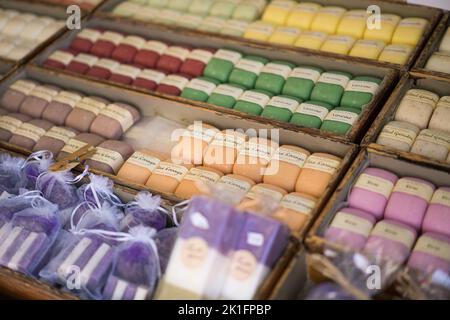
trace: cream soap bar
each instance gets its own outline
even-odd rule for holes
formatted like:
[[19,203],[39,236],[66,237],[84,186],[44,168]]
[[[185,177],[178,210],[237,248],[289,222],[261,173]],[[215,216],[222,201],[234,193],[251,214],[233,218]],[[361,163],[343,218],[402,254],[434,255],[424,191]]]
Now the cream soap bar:
[[392,121],[385,125],[380,134],[377,140],[377,143],[386,146],[399,150],[404,151],[409,151],[413,144],[420,130],[417,126],[406,122]]
[[421,129],[427,128],[430,119],[436,105],[439,100],[439,96],[432,92],[426,90],[420,89],[410,89],[405,95],[402,100],[399,106],[395,115],[395,120],[407,122],[415,125]]

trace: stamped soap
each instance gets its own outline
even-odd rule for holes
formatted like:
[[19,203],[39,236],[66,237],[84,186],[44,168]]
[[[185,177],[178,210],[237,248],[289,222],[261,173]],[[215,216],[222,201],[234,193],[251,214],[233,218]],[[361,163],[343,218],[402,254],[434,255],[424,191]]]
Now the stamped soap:
[[450,187],[442,187],[437,189],[436,189],[432,197],[425,216],[422,226],[422,230],[425,232],[439,233],[444,235],[450,237]]
[[427,128],[429,121],[439,99],[438,95],[430,91],[422,89],[411,89],[408,90],[400,103],[395,115],[395,120],[407,122],[415,125],[421,129]]
[[161,154],[145,149],[141,149],[134,152],[125,162],[120,169],[117,174],[118,177],[124,179],[129,180],[138,184],[144,185],[148,180],[148,179],[157,166],[164,158]]

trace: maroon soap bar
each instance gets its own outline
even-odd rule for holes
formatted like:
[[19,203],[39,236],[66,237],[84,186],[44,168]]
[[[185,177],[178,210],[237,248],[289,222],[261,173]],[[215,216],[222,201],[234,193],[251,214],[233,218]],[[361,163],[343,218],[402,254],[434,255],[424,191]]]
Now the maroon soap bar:
[[28,122],[22,124],[19,128],[15,130],[14,134],[10,137],[9,143],[23,148],[27,150],[31,151],[37,142],[47,131],[53,127],[52,123],[48,121],[40,119],[33,119]]
[[156,90],[157,92],[171,95],[178,96],[180,95],[184,88],[188,83],[191,78],[191,76],[183,74],[172,74],[174,75],[169,75],[164,78],[157,87]]
[[90,53],[98,57],[108,58],[111,57],[112,53],[119,44],[123,39],[123,35],[117,32],[111,31],[106,31],[101,34],[97,40],[92,46],[90,50]]
[[156,65],[161,55],[167,50],[168,46],[166,43],[159,41],[151,40],[146,42],[143,46],[137,53],[134,59],[134,64],[142,67],[143,68],[155,68]]
[[170,74],[178,73],[183,63],[186,59],[190,52],[190,47],[174,45],[167,48],[164,53],[159,59],[156,66],[157,69],[166,72]]
[[83,97],[83,95],[79,93],[70,91],[65,91],[63,90],[58,93],[46,107],[42,114],[42,118],[51,122],[56,125],[60,126],[64,125],[67,117],[75,106]]
[[32,118],[29,116],[24,114],[18,113],[10,113],[7,115],[3,115],[5,116],[0,117],[0,140],[3,141],[9,141],[15,130],[20,127],[24,123],[30,121]]
[[150,90],[155,90],[159,83],[166,77],[165,73],[160,71],[149,69],[145,69],[141,71],[141,72],[134,81],[132,85],[138,87]]
[[58,155],[60,151],[70,139],[74,138],[78,133],[76,130],[66,127],[54,126],[49,130],[39,139],[34,147],[33,146],[33,151],[47,150],[51,151],[53,155]]
[[97,97],[85,97],[77,103],[73,109],[66,118],[65,125],[76,130],[80,132],[88,132],[91,125],[94,120],[100,112],[109,102],[103,98]]
[[101,137],[97,135],[89,133],[80,133],[73,138],[69,140],[69,141],[62,149],[59,153],[57,157],[58,161],[59,160],[78,150],[86,145],[97,146],[105,140]]
[[180,69],[180,73],[188,74],[194,77],[198,77],[203,75],[204,70],[206,66],[211,59],[216,50],[214,49],[205,48],[203,49],[195,49],[191,51],[182,65]]
[[93,55],[84,53],[80,53],[70,62],[66,68],[66,70],[80,74],[84,74],[87,73],[90,68],[98,61],[98,57],[97,57]]
[[57,50],[51,54],[48,58],[44,63],[44,66],[54,68],[61,69],[65,69],[75,57],[76,53],[75,51],[68,49],[66,50]]
[[91,49],[94,43],[97,41],[101,34],[101,32],[97,30],[90,28],[85,28],[80,31],[73,40],[70,45],[70,49],[72,49],[76,51],[77,52],[81,52],[88,53]]
[[112,174],[117,174],[120,168],[127,159],[132,155],[134,151],[131,145],[121,141],[113,140],[106,140],[96,147],[97,150],[96,153],[87,160],[86,160],[85,164],[90,166],[90,167],[100,171]]
[[132,84],[133,82],[137,77],[141,71],[141,69],[135,66],[124,64],[122,64],[119,66],[114,70],[109,78],[110,81],[125,84]]
[[114,60],[103,58],[97,61],[88,71],[86,75],[96,78],[101,79],[108,79],[111,75],[114,70],[120,66],[120,63]]
[[111,55],[112,59],[116,60],[122,63],[129,64],[133,62],[135,57],[137,53],[147,41],[143,38],[138,36],[125,36],[119,44],[114,50]]
[[2,96],[1,100],[1,104],[3,108],[11,112],[18,112],[22,103],[28,95],[38,84],[37,82],[24,79],[22,79],[15,82],[6,90]]
[[25,99],[21,105],[19,111],[21,113],[26,114],[34,118],[41,118],[42,114],[47,106],[53,99],[59,93],[60,89],[54,86],[48,85],[39,85],[35,87]]

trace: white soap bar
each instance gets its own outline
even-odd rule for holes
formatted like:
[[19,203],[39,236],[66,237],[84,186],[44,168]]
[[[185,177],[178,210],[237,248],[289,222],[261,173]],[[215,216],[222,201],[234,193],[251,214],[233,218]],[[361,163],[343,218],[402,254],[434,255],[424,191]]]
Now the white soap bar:
[[396,121],[392,121],[385,125],[380,134],[377,140],[377,143],[385,146],[393,148],[397,150],[404,151],[409,151],[413,144],[419,131],[419,128],[412,124],[405,122]]
[[427,128],[429,121],[439,99],[439,96],[432,92],[426,90],[418,89],[410,89],[405,95],[402,100],[397,110],[395,117],[395,121],[402,121],[410,123],[415,125],[421,129]]
[[429,59],[425,67],[425,69],[446,73],[450,74],[450,53],[442,52],[436,52],[432,54],[432,55]]
[[446,52],[450,54],[450,26],[446,31],[441,42],[439,49],[440,52]]
[[443,131],[430,129],[423,129],[417,137],[412,147],[411,152],[435,159],[445,161],[448,155],[450,146],[450,134]]
[[450,132],[450,96],[444,96],[439,100],[431,118],[429,124],[429,129],[435,129]]

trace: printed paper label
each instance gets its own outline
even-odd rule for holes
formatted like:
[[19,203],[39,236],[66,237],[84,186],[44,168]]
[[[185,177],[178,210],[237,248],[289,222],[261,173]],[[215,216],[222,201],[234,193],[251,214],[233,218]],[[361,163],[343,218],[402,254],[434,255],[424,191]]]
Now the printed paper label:
[[207,142],[205,143],[210,143],[216,135],[218,131],[219,130],[211,128],[202,126],[200,127],[194,125],[190,125],[187,130],[185,130],[182,136],[185,137],[190,138],[197,139]]
[[253,73],[257,75],[259,75],[264,66],[265,65],[261,62],[243,58],[236,64],[235,68]]
[[91,156],[90,157],[91,160],[103,163],[107,165],[112,168],[116,175],[118,171],[122,165],[124,161],[123,157],[122,156],[119,152],[101,147],[96,147],[96,153]]
[[409,19],[404,19],[399,23],[398,27],[402,27],[413,28],[421,29],[425,27],[427,23],[427,22],[423,20]]
[[139,50],[140,49],[143,47],[146,42],[145,39],[142,38],[137,36],[126,36],[121,42],[120,44],[127,45],[131,46]]
[[416,141],[420,140],[428,143],[440,145],[448,149],[450,149],[450,135],[443,133],[445,132],[439,133],[441,132],[434,131],[427,129],[425,129],[420,132],[421,133],[417,136]]
[[184,88],[189,82],[189,80],[188,79],[181,76],[174,75],[170,75],[166,77],[161,81],[161,84],[164,84],[169,86],[173,86],[182,91]]
[[33,89],[33,90],[30,94],[30,95],[44,100],[50,103],[54,96],[58,95],[58,91],[47,87],[42,86],[38,86]]
[[409,144],[407,145],[412,145],[416,137],[416,133],[414,131],[403,128],[401,128],[387,124],[383,129],[379,137],[397,140]]
[[307,38],[320,41],[324,41],[327,37],[328,36],[327,34],[323,32],[313,31],[307,31],[302,33],[302,36]]
[[160,162],[156,169],[154,170],[154,174],[171,177],[172,178],[176,179],[177,181],[181,181],[186,174],[187,174],[189,170],[184,166],[171,163],[167,162]]
[[431,200],[431,203],[434,204],[438,204],[450,207],[450,192],[446,191],[442,189],[439,189],[435,191]]
[[260,144],[252,142],[246,142],[243,147],[238,154],[242,155],[262,159],[268,162],[269,162],[273,153],[273,150],[271,146],[267,144]]
[[307,158],[306,154],[292,149],[281,147],[279,147],[276,151],[273,157],[273,160],[281,161],[286,162],[302,168]]
[[360,188],[376,193],[383,195],[387,199],[388,199],[394,186],[394,185],[391,181],[375,176],[363,173],[359,177],[354,187]]
[[439,258],[450,262],[450,244],[446,242],[427,236],[421,236],[418,240],[413,252],[421,252],[426,253]]
[[100,111],[100,114],[104,115],[113,119],[119,122],[122,129],[122,132],[125,132],[134,124],[133,117],[130,111],[126,109],[115,104],[110,104],[105,108]]
[[340,110],[331,110],[327,115],[325,119],[325,120],[330,121],[335,121],[345,123],[351,125],[353,125],[357,118],[358,118],[358,114],[353,112],[346,111]]
[[154,171],[161,160],[157,158],[141,152],[138,151],[133,153],[133,155],[125,162],[127,163],[142,167],[147,169],[151,172],[153,172]]
[[74,61],[84,64],[88,65],[90,67],[95,64],[98,60],[99,59],[95,56],[87,54],[81,53],[77,55],[73,60]]
[[71,53],[59,50],[57,50],[49,56],[48,60],[53,60],[62,63],[63,65],[67,65],[71,62],[74,57]]
[[127,65],[123,65],[123,64],[118,67],[118,68],[114,70],[114,73],[120,75],[134,79],[140,74],[141,70],[142,69],[133,66]]
[[79,34],[78,32],[77,38],[80,38],[88,40],[92,42],[98,41],[97,40],[101,34],[101,33],[95,30],[87,28],[88,29],[83,29]]
[[220,175],[216,173],[211,171],[203,170],[196,168],[192,168],[186,175],[183,179],[193,181],[198,181],[206,183],[210,183],[214,184],[215,183],[220,179]]
[[54,138],[54,139],[62,141],[65,143],[69,143],[67,142],[76,135],[75,133],[71,131],[61,127],[58,127],[54,126],[47,132],[43,135],[46,137]]
[[295,111],[299,104],[296,100],[284,97],[278,96],[274,96],[268,103],[268,105],[272,106],[289,110],[289,111],[293,112]]
[[180,260],[186,268],[193,269],[201,268],[204,263],[208,257],[209,251],[208,245],[205,240],[199,237],[192,237],[192,238],[185,240],[182,245],[180,256]]
[[220,148],[230,148],[238,150],[243,146],[245,142],[245,138],[232,134],[225,134],[221,132],[216,135],[211,143],[211,145],[216,146]]
[[278,27],[275,32],[278,33],[284,34],[288,36],[292,36],[296,37],[300,34],[300,30],[298,28],[292,27]]
[[318,81],[318,82],[331,84],[338,85],[345,89],[346,86],[350,79],[346,76],[344,75],[331,73],[325,72],[320,77]]
[[235,280],[241,282],[246,281],[253,276],[258,266],[258,262],[254,255],[250,251],[244,250],[238,250],[233,253],[231,262],[230,267],[230,277]]
[[399,45],[388,45],[384,50],[384,54],[391,53],[402,55],[410,55],[408,54],[412,51],[407,47]]
[[307,158],[303,168],[305,169],[309,169],[316,170],[328,173],[332,175],[335,173],[340,164],[340,161],[333,159],[312,155]]
[[91,98],[86,97],[76,103],[75,108],[79,108],[93,113],[96,115],[98,115],[102,109],[106,107],[106,104],[102,102],[95,100]]
[[10,132],[12,133],[23,124],[23,122],[13,117],[11,117],[6,115],[1,117],[0,118],[0,128]]
[[136,77],[139,78],[140,78],[155,82],[156,83],[158,84],[167,76],[163,73],[155,70],[149,69],[144,69],[146,70],[142,70],[140,74]]
[[346,91],[351,91],[369,93],[373,95],[377,92],[379,86],[377,83],[365,81],[351,80],[348,84],[346,88]]
[[238,101],[244,101],[257,104],[263,108],[269,102],[270,98],[268,95],[259,92],[251,91],[245,91],[241,96]]
[[290,194],[284,196],[281,202],[281,207],[294,211],[308,215],[310,215],[316,204],[313,200],[305,198]]
[[20,135],[30,139],[36,142],[46,133],[46,130],[36,126],[29,123],[24,123],[21,127],[17,128],[13,133],[16,135]]
[[36,84],[28,81],[22,80],[18,80],[10,86],[10,89],[12,89],[27,95],[36,87]]
[[371,235],[376,236],[382,237],[393,241],[402,243],[409,249],[411,249],[415,241],[415,236],[413,232],[408,229],[403,228],[397,225],[395,225],[381,221],[376,225],[371,234]]
[[371,231],[373,226],[371,222],[361,217],[343,212],[338,212],[334,218],[330,226],[362,235],[368,237]]
[[430,201],[433,195],[434,191],[430,185],[408,179],[401,179],[397,181],[397,182],[392,192],[400,192],[419,197],[423,199],[428,202]]
[[328,109],[322,106],[316,105],[309,103],[302,103],[296,110],[295,112],[298,113],[309,115],[317,117],[322,121],[324,120],[328,113]]
[[435,107],[439,99],[439,96],[431,92],[425,91],[426,90],[414,89],[410,89],[406,94],[402,100],[401,104],[405,103],[409,103],[409,101],[418,102],[432,107],[433,108]]
[[100,67],[106,69],[112,73],[115,70],[120,66],[120,63],[116,61],[108,59],[103,59],[105,58],[101,59],[100,59],[94,64],[96,67]]
[[209,96],[212,93],[216,86],[214,83],[200,79],[192,79],[186,87],[187,88],[204,92],[205,94]]
[[250,189],[251,188],[251,184],[243,180],[237,179],[233,177],[229,176],[223,176],[218,183],[224,185],[233,190],[239,192],[243,192],[247,193]]
[[289,66],[279,64],[275,63],[269,63],[265,65],[261,72],[264,73],[268,73],[278,75],[284,78],[285,80],[288,77],[292,70]]
[[122,41],[123,37],[121,34],[114,32],[109,31],[105,31],[99,38],[99,40],[102,40],[110,42],[117,46],[121,41]]
[[82,99],[83,98],[79,95],[75,93],[67,91],[60,91],[57,96],[53,98],[53,101],[68,105],[73,108],[76,104],[76,103]]
[[283,197],[283,194],[274,190],[262,187],[263,186],[255,185],[257,186],[253,186],[247,194],[246,197],[252,199],[259,199],[257,198],[268,196],[273,198],[278,202],[280,202]]
[[220,84],[213,92],[213,93],[220,94],[233,97],[236,100],[238,100],[244,91],[245,90],[236,87],[224,84]]
[[335,44],[342,44],[348,47],[351,47],[354,42],[354,40],[352,37],[348,36],[341,36],[336,35],[328,37],[327,42],[331,42]]
[[188,49],[182,47],[176,46],[171,46],[166,50],[164,54],[167,55],[174,57],[183,61],[186,59],[190,52]]
[[168,48],[168,47],[165,43],[158,41],[150,40],[145,43],[142,48],[143,49],[150,51],[156,52],[157,54],[161,56]]
[[212,52],[206,50],[198,49],[193,49],[189,54],[187,58],[190,59],[200,61],[205,64],[209,64],[208,63],[211,59],[213,56]]
[[307,68],[298,67],[293,69],[291,73],[290,72],[289,77],[297,78],[306,79],[313,81],[315,83],[317,82],[321,75],[319,71]]
[[242,56],[240,53],[233,51],[221,49],[220,49],[215,53],[214,58],[225,60],[231,62],[232,64],[236,64]]
[[382,41],[370,40],[357,40],[357,43],[356,41],[355,46],[363,47],[378,48],[383,49],[385,46],[383,42]]
[[64,152],[68,153],[70,154],[75,152],[87,145],[87,143],[80,141],[76,139],[70,139],[61,151]]

